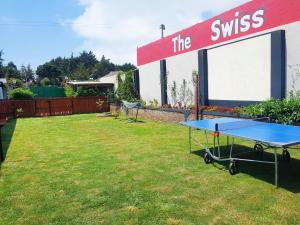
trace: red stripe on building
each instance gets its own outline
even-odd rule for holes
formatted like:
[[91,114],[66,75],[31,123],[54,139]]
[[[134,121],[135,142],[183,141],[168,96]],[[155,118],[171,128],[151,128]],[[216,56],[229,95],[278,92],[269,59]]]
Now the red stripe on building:
[[[226,12],[220,15],[181,31],[164,38],[151,43],[137,49],[137,62],[138,66],[160,60],[169,57],[181,54],[213,45],[238,38],[280,26],[295,22],[300,20],[300,0],[254,0],[247,3]],[[263,16],[264,20],[263,24],[256,28],[252,27],[248,30],[244,32],[239,32],[235,33],[235,24],[241,23],[240,19],[247,15],[253,16],[253,14],[259,10],[263,10],[264,12]],[[220,20],[223,25],[230,25],[233,19],[233,31],[232,35],[226,37],[220,36],[217,41],[212,40],[212,35],[214,34],[211,27],[216,20]],[[187,39],[185,44],[188,48],[174,51],[174,39],[180,35],[181,41],[181,45],[185,45],[183,40],[187,37],[191,37],[191,44]],[[239,21],[235,23],[234,19],[239,19]],[[255,21],[256,25],[259,25],[257,21]],[[238,31],[240,31],[240,25]]]

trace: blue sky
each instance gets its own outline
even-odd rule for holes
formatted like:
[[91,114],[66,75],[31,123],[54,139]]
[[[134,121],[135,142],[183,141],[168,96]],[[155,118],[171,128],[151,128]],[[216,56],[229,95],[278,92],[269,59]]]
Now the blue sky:
[[4,58],[6,61],[13,61],[19,66],[22,64],[31,64],[35,67],[41,63],[57,56],[68,56],[73,52],[78,51],[78,47],[83,42],[83,38],[80,37],[73,32],[72,29],[60,25],[59,21],[68,18],[75,18],[83,12],[83,8],[73,0],[0,0],[0,27],[1,31],[0,42],[0,49],[3,49],[4,53]]
[[188,0],[184,1],[180,0],[165,1],[157,0],[128,0],[124,1],[116,0],[0,0],[0,47],[4,52],[5,63],[12,61],[18,66],[30,64],[35,67],[58,56],[70,56],[72,52],[76,55],[83,50],[92,50],[99,59],[103,54],[115,63],[136,62],[136,48],[144,44],[159,38],[160,32],[158,28],[162,22],[167,26],[167,34],[173,33],[247,1],[248,0]]

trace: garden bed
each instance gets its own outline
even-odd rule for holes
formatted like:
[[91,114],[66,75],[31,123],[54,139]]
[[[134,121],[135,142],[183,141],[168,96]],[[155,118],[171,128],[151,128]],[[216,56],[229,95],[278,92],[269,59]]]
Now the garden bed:
[[[195,119],[195,111],[190,109],[186,110],[185,109],[167,108],[140,108],[139,110],[138,117],[148,119],[159,121],[176,123],[184,121],[185,119],[190,120]],[[245,118],[249,118],[249,116],[239,114],[236,109],[227,108],[223,107],[218,107],[211,106],[207,107],[203,107],[199,114],[201,118],[205,119],[223,117]],[[118,112],[124,115],[125,113],[120,107],[115,104],[110,104],[110,110],[113,114]],[[136,109],[129,109],[128,117],[134,117],[136,114]]]

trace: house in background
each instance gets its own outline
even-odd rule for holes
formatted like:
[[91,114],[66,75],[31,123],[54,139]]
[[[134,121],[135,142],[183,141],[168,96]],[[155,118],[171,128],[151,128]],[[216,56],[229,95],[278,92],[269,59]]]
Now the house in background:
[[98,79],[98,81],[102,84],[112,84],[113,86],[113,90],[116,91],[118,87],[118,82],[117,78],[118,74],[120,74],[124,72],[122,71],[111,71],[111,72],[104,76]]
[[121,71],[112,71],[106,75],[96,80],[79,81],[73,80],[75,81],[69,81],[66,83],[72,86],[76,89],[80,87],[93,88],[97,89],[98,90],[103,93],[111,92],[115,92],[116,91],[118,87],[117,76],[120,73],[124,73]]
[[0,78],[0,100],[2,99],[6,99],[7,97],[7,90],[5,85],[7,82],[6,78]]

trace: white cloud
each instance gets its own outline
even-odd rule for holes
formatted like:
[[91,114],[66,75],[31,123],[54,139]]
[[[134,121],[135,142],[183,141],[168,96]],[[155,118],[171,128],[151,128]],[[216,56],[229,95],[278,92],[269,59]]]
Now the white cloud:
[[136,63],[136,48],[159,38],[160,34],[159,25],[163,23],[167,26],[166,34],[170,34],[194,24],[202,20],[201,15],[209,13],[215,15],[221,12],[248,1],[249,0],[209,0],[185,0],[187,1],[177,0],[168,1],[154,0],[149,1],[143,0],[128,0],[124,1],[116,0],[79,0],[79,4],[84,7],[84,11],[82,15],[73,20],[68,20],[64,25],[69,24],[75,33],[85,39],[83,44],[79,49],[92,50],[100,57],[104,54],[108,58],[117,63],[131,62]]

